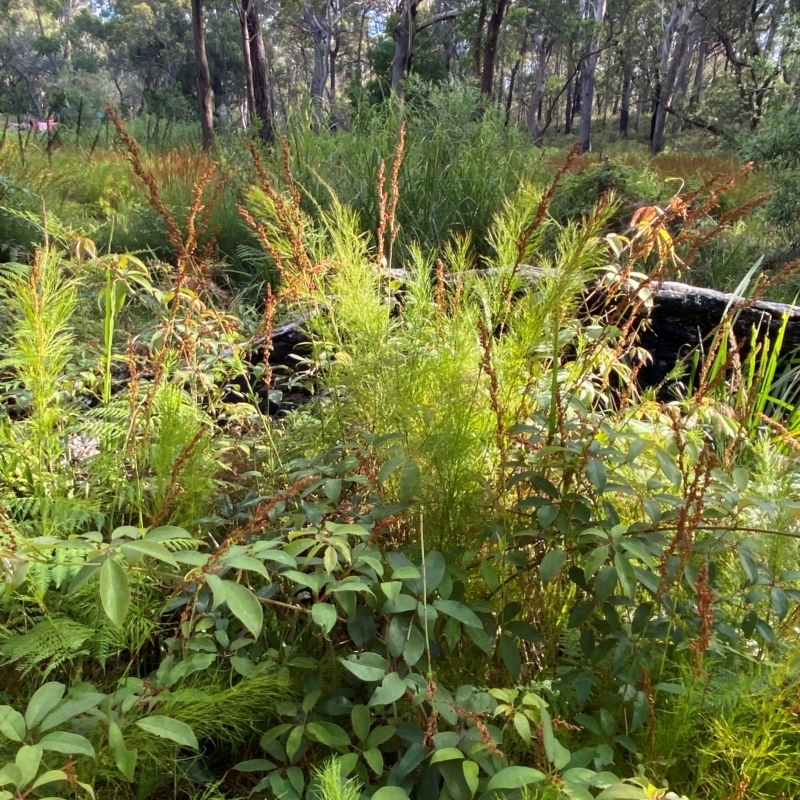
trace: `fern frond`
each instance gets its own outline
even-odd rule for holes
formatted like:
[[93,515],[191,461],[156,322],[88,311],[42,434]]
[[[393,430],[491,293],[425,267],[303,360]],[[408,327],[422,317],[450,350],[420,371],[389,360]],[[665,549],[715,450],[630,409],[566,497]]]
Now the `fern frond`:
[[11,636],[0,644],[1,666],[15,664],[23,677],[39,667],[42,671],[45,678],[66,662],[83,655],[89,655],[91,651],[89,643],[95,634],[94,630],[67,618],[61,618],[46,618],[39,622],[28,632]]

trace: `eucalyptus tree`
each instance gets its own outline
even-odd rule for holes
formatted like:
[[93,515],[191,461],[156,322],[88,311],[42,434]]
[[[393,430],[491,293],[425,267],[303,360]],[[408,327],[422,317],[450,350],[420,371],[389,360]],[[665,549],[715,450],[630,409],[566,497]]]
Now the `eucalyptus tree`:
[[206,51],[204,27],[203,0],[191,0],[191,10],[193,41],[197,76],[197,84],[203,148],[210,151],[215,149],[214,130],[214,105],[209,66]]
[[491,0],[485,36],[483,38],[483,55],[480,86],[481,92],[485,95],[492,95],[499,41],[505,16],[511,3],[510,0]]
[[665,24],[659,50],[659,75],[660,79],[655,100],[655,110],[652,123],[650,144],[652,153],[656,155],[664,149],[668,114],[672,112],[676,94],[681,82],[678,76],[686,69],[691,54],[690,45],[698,29],[695,24],[697,9],[694,0],[675,0],[667,24]]
[[580,73],[580,132],[581,152],[587,152],[591,150],[591,131],[595,86],[595,74],[597,66],[600,44],[607,7],[607,0],[579,0],[580,15],[585,27],[584,49],[581,60]]
[[326,85],[331,81],[331,100],[335,91],[336,81],[336,57],[340,46],[341,0],[324,0],[317,4],[305,0],[303,4],[302,15],[313,43],[313,70],[310,85],[310,92],[315,124],[320,125],[324,119],[324,94]]
[[259,122],[258,134],[262,142],[269,145],[274,141],[275,135],[274,113],[270,88],[269,73],[260,15],[257,0],[242,0],[243,27],[243,57],[245,62],[249,61],[249,68],[252,73],[252,87],[254,107],[251,119],[257,118]]
[[461,8],[451,7],[435,11],[420,19],[417,17],[421,6],[425,5],[419,0],[399,0],[395,9],[396,21],[392,28],[392,33],[395,43],[395,51],[392,63],[391,86],[393,92],[402,98],[404,92],[403,81],[411,65],[414,38],[422,31],[441,22],[457,18],[461,12]]
[[59,78],[64,70],[69,52],[67,36],[67,14],[71,14],[73,8],[71,0],[66,0],[68,12],[63,5],[19,0],[4,0],[0,5],[0,84],[10,110],[22,113],[33,112],[40,116],[46,112],[51,91],[58,83]]
[[372,11],[372,4],[367,0],[302,0],[302,19],[306,32],[312,43],[313,64],[309,86],[315,126],[319,126],[326,118],[324,99],[327,92],[329,110],[333,112],[336,105],[339,88],[339,61],[342,53],[349,53],[358,66],[358,76],[363,56],[363,41],[367,15]]
[[787,76],[787,68],[798,55],[798,22],[800,7],[792,0],[707,0],[698,9],[708,32],[721,46],[727,68],[732,76],[740,111],[751,130],[758,125],[770,98]]

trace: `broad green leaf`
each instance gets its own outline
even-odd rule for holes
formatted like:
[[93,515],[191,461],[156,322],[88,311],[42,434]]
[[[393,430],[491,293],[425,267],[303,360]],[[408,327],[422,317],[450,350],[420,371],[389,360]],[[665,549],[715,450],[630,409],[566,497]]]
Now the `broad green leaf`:
[[536,513],[538,521],[542,529],[546,529],[555,522],[561,512],[561,510],[559,506],[552,504],[546,504],[539,507]]
[[434,608],[444,614],[457,619],[465,625],[473,627],[482,628],[482,624],[480,620],[474,612],[466,606],[459,602],[451,600],[444,600],[438,599],[433,602]]
[[385,725],[373,729],[370,733],[367,742],[367,748],[373,748],[379,747],[394,737],[397,731],[396,727],[391,725]]
[[786,617],[790,609],[790,603],[789,598],[784,590],[779,587],[771,587],[771,593],[772,605],[779,619],[782,620]]
[[653,558],[647,550],[643,541],[635,538],[628,537],[620,540],[619,545],[632,556],[640,561],[651,569],[655,569],[655,563]]
[[222,560],[223,565],[237,570],[242,570],[254,572],[269,581],[270,577],[269,573],[261,561],[251,556],[239,554]]
[[210,555],[206,553],[202,553],[193,550],[176,552],[174,555],[175,560],[180,564],[184,564],[195,567],[203,567],[210,561]]
[[342,486],[342,479],[327,479],[323,485],[323,490],[326,496],[331,502],[336,503],[340,497]]
[[[446,561],[444,556],[439,551],[433,550],[426,553],[423,565],[425,587],[429,595],[439,587],[446,574]],[[419,594],[423,591],[421,584]]]
[[340,662],[353,674],[360,679],[366,682],[381,681],[386,674],[389,667],[388,662],[384,659],[376,654],[364,653],[359,661],[354,655],[347,658],[340,658]]
[[411,500],[420,482],[420,469],[416,462],[408,460],[403,466],[400,474],[399,487],[399,498],[401,502],[406,502]]
[[15,763],[20,772],[20,787],[25,787],[33,781],[37,774],[42,760],[43,750],[39,745],[22,745],[18,750],[16,754]]
[[567,555],[565,551],[561,549],[553,549],[544,556],[539,566],[539,579],[544,583],[548,583],[556,578],[560,573],[566,561]]
[[206,582],[208,586],[212,591],[213,599],[212,610],[214,610],[221,605],[226,602],[225,587],[226,582],[217,575],[212,573],[206,574]]
[[0,708],[0,732],[7,738],[13,741],[18,742],[22,742],[26,732],[25,720],[23,715],[8,705],[2,705]]
[[292,728],[291,732],[287,738],[286,747],[286,752],[290,760],[294,760],[295,755],[297,754],[302,744],[305,731],[304,726],[300,725]]
[[372,748],[363,752],[363,756],[370,768],[376,776],[380,776],[383,772],[384,768],[384,762],[382,752],[376,748]]
[[400,580],[395,580],[391,581],[380,583],[380,587],[389,602],[393,603],[397,598],[401,590],[403,585]]
[[528,622],[519,620],[515,620],[505,625],[505,629],[511,634],[525,641],[536,642],[542,642],[542,635]]
[[477,791],[479,784],[479,766],[476,762],[469,760],[462,761],[462,771],[464,779],[470,793],[470,796],[474,796]]
[[326,571],[328,575],[332,575],[339,567],[338,554],[336,548],[330,546],[326,547],[323,560]]
[[465,757],[462,751],[455,747],[448,747],[438,750],[436,750],[431,757],[430,763],[433,764],[445,761],[458,759],[463,760]]
[[11,784],[16,788],[21,788],[23,787],[21,770],[13,763],[6,763],[0,770],[0,786]]
[[122,553],[130,563],[134,563],[142,556],[146,556],[166,563],[177,568],[178,563],[168,549],[162,544],[158,542],[150,540],[137,540],[128,542],[122,545],[120,549]]
[[546,775],[540,771],[529,767],[519,766],[512,766],[501,770],[491,777],[487,786],[487,791],[492,791],[508,789],[518,789],[531,784],[540,782],[546,778]]
[[391,672],[384,677],[382,684],[375,689],[369,704],[370,706],[379,705],[388,705],[394,703],[404,695],[407,687],[404,680],[395,672]]
[[367,706],[360,704],[355,704],[351,710],[351,722],[356,735],[360,741],[365,742],[368,738],[372,722],[372,715]]
[[521,739],[528,745],[530,745],[532,740],[530,722],[527,716],[520,712],[516,712],[514,718],[514,726]]
[[480,564],[481,574],[489,590],[493,592],[499,587],[499,581],[496,572],[489,560],[483,557]]
[[598,600],[603,603],[615,592],[618,580],[618,572],[616,568],[612,566],[608,566],[601,569],[596,576],[594,586],[594,593]]
[[594,800],[593,795],[587,789],[580,785],[564,780],[561,789],[564,796],[567,800]]
[[393,571],[392,578],[399,581],[406,580],[412,580],[421,578],[421,574],[418,568],[413,566],[405,566]]
[[661,470],[664,475],[676,488],[680,488],[682,480],[682,476],[673,457],[664,449],[657,446],[655,450],[656,459]]
[[47,751],[52,751],[72,755],[76,754],[85,755],[95,759],[95,752],[91,743],[83,736],[64,731],[55,731],[45,735],[39,742],[40,746]]
[[633,566],[625,554],[617,551],[614,556],[614,563],[617,571],[617,575],[623,590],[626,596],[631,599],[635,599],[638,584],[635,572]]
[[174,526],[162,526],[151,530],[145,535],[144,539],[151,541],[160,542],[178,539],[184,539],[186,540],[194,538],[186,529]]
[[28,704],[25,714],[25,722],[28,729],[33,730],[56,705],[60,702],[64,695],[67,687],[62,683],[58,682],[48,682],[38,689],[32,696]]
[[350,738],[344,729],[334,723],[328,722],[309,722],[306,727],[308,734],[314,739],[329,747],[337,749],[345,749],[351,746]]
[[746,491],[750,480],[750,474],[748,470],[742,467],[736,467],[732,472],[731,476],[738,490],[742,492]]
[[266,749],[267,745],[277,739],[293,727],[290,723],[285,723],[280,725],[272,727],[265,732],[261,738],[260,743],[262,748]]
[[381,468],[378,475],[378,480],[380,484],[385,483],[392,473],[405,464],[407,460],[406,456],[401,455],[393,458],[386,462]]
[[554,733],[551,720],[549,713],[545,708],[541,708],[540,711],[542,727],[542,735],[546,756],[555,767],[557,769],[563,769],[569,763],[571,756],[570,752],[559,742]]
[[590,482],[599,492],[604,492],[607,482],[607,471],[605,465],[597,457],[593,457],[588,460],[585,472],[587,477]]
[[521,667],[521,656],[516,644],[510,637],[504,633],[500,635],[498,648],[502,659],[512,677],[516,680],[519,678]]
[[333,758],[339,765],[341,772],[341,777],[344,778],[348,776],[355,769],[358,764],[359,754],[355,752],[348,753],[339,755]]
[[117,767],[125,779],[132,782],[134,778],[138,754],[136,749],[129,750],[126,745],[123,735],[119,726],[115,721],[111,720],[109,724],[109,732],[108,736],[109,744]]
[[386,786],[378,789],[372,797],[372,800],[409,800],[409,797],[405,790],[396,786]]
[[624,783],[616,783],[606,788],[596,796],[596,800],[647,800],[648,796],[644,790],[640,787]]
[[39,726],[39,731],[43,732],[56,727],[96,707],[105,699],[105,695],[97,692],[86,692],[72,699],[63,702],[47,715]]
[[126,525],[124,526],[120,526],[114,529],[111,534],[111,541],[115,542],[121,539],[123,540],[130,539],[140,539],[144,530],[134,526]]
[[194,733],[189,725],[181,721],[163,715],[155,715],[136,721],[136,725],[142,729],[156,736],[170,740],[182,746],[197,750],[199,745]]
[[117,627],[121,627],[128,613],[131,603],[131,591],[127,576],[122,567],[112,558],[107,558],[100,569],[100,597],[103,608],[110,621]]
[[411,620],[408,615],[400,614],[393,614],[386,635],[386,642],[388,649],[390,655],[395,658],[402,653],[407,644]]
[[256,639],[259,635],[263,625],[263,608],[254,593],[244,586],[233,581],[225,580],[224,585],[225,598],[230,610],[245,626]]
[[337,620],[337,614],[336,609],[331,603],[315,603],[312,607],[311,611],[312,619],[322,630],[325,635],[329,634],[335,625]]
[[275,763],[266,759],[254,759],[246,761],[240,762],[233,766],[233,769],[237,771],[246,772],[254,772],[269,771],[276,768],[276,764]]
[[403,650],[403,657],[409,667],[414,666],[422,656],[425,651],[425,637],[419,629],[416,624],[412,623],[409,628],[407,641]]
[[55,770],[49,770],[38,777],[31,788],[35,789],[41,786],[60,781],[68,781],[69,779],[66,773],[62,770],[57,769]]
[[747,577],[747,585],[754,585],[758,583],[759,577],[759,573],[758,564],[750,549],[741,543],[738,548],[738,553],[740,561]]
[[584,576],[587,583],[591,578],[603,565],[607,561],[609,554],[609,548],[604,544],[593,549],[584,559]]

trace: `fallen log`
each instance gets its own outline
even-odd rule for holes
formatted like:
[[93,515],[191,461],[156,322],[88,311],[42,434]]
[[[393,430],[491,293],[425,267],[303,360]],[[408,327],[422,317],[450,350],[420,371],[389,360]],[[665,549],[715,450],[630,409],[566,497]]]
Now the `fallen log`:
[[[651,354],[652,359],[638,374],[640,388],[664,387],[667,377],[679,361],[699,347],[707,352],[714,334],[727,313],[732,315],[734,334],[740,346],[749,344],[751,331],[755,326],[761,338],[768,335],[773,342],[785,316],[787,320],[783,343],[784,361],[800,351],[800,307],[765,301],[748,301],[740,296],[673,281],[664,281],[648,285],[652,301],[649,310],[642,309],[641,316],[647,318],[647,324],[641,328],[638,343]],[[269,353],[269,364],[290,369],[296,364],[295,355],[308,353],[309,339],[305,326],[310,316],[306,316],[277,328],[272,332]],[[255,361],[264,359],[266,338],[261,336],[244,345]],[[545,273],[541,268],[526,266],[520,271],[524,277],[534,284]],[[393,278],[403,280],[407,275],[403,270],[386,271]],[[232,355],[232,351],[222,353],[220,357]]]
[[786,316],[787,321],[782,350],[784,361],[800,350],[800,307],[791,305],[762,301],[751,302],[731,294],[677,282],[666,281],[653,286],[653,306],[648,315],[648,324],[641,332],[638,343],[652,354],[652,362],[642,369],[639,376],[642,387],[660,386],[679,360],[699,346],[707,351],[714,333],[727,313],[732,314],[734,334],[740,346],[749,344],[752,329],[756,328],[760,339],[768,335],[773,342]]

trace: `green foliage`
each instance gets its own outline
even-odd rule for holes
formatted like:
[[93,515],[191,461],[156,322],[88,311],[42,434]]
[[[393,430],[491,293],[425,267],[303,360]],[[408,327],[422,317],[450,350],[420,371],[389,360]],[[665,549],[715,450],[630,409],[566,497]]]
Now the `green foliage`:
[[746,140],[742,148],[742,157],[769,171],[775,192],[764,209],[770,219],[796,246],[800,233],[797,226],[800,208],[800,197],[797,178],[800,162],[797,155],[800,144],[800,115],[787,107],[772,111],[757,131]]
[[[722,327],[701,387],[666,405],[623,389],[636,377],[637,339],[612,307],[587,312],[584,293],[599,274],[626,272],[619,291],[639,290],[638,263],[620,236],[610,237],[639,178],[615,167],[592,165],[552,192],[533,182],[475,207],[489,216],[479,242],[459,229],[459,211],[441,232],[391,245],[397,187],[384,187],[382,253],[365,234],[378,224],[319,179],[303,194],[287,176],[246,191],[248,210],[268,251],[262,262],[279,273],[267,313],[303,320],[312,345],[293,380],[309,380],[312,400],[285,419],[269,419],[252,404],[226,402],[221,387],[242,370],[242,345],[264,329],[255,311],[225,305],[203,272],[98,252],[93,241],[49,220],[50,243],[29,266],[14,264],[3,273],[3,393],[0,465],[0,798],[163,797],[420,800],[679,798],[727,800],[736,780],[747,779],[756,798],[796,794],[794,606],[799,601],[795,375],[778,371],[783,330],[756,341],[727,384],[729,327]],[[570,204],[608,168],[625,197],[607,196],[577,221],[548,202]],[[406,166],[428,146],[411,120]],[[474,126],[494,143],[505,134],[489,114]],[[441,121],[440,146],[458,139],[452,116]],[[382,153],[393,129],[387,122],[368,144]],[[405,197],[420,171],[419,162],[399,182]],[[334,149],[314,151],[323,164]],[[322,136],[304,145],[330,147]]]
[[563,223],[591,213],[596,204],[607,194],[613,194],[619,202],[616,223],[622,229],[627,223],[636,207],[642,204],[651,205],[657,201],[662,190],[654,179],[653,173],[639,167],[624,163],[618,163],[606,158],[602,161],[588,164],[585,168],[567,176],[554,194],[551,211],[556,220]]

